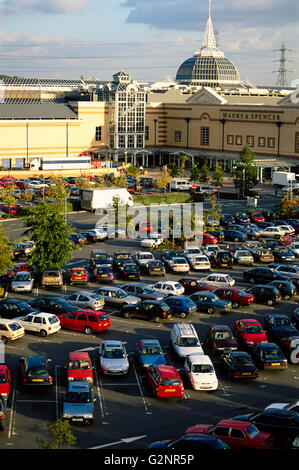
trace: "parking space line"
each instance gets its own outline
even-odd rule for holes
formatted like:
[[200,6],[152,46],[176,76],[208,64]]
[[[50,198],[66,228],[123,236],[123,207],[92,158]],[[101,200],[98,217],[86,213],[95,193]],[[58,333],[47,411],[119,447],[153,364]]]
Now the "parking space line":
[[14,427],[15,409],[15,392],[16,394],[15,380],[13,383],[13,391],[11,405],[10,413],[10,417],[8,433],[8,439],[10,439],[13,433]]
[[108,413],[105,412],[104,403],[104,399],[101,393],[102,385],[100,377],[97,372],[97,370],[95,366],[94,369],[94,373],[96,381],[96,387],[98,395],[100,402],[100,406],[102,418],[102,424],[108,424],[108,421],[106,421],[105,417]]
[[145,399],[141,384],[139,380],[138,376],[134,362],[135,361],[132,361],[132,365],[134,372],[139,388],[143,403],[144,404],[145,412],[147,415],[151,415],[152,413],[149,411],[146,400]]
[[108,386],[116,386],[114,385],[119,386],[138,386],[138,383],[137,382],[131,383],[125,383],[121,382],[117,383],[116,382],[114,383],[102,383],[103,387]]

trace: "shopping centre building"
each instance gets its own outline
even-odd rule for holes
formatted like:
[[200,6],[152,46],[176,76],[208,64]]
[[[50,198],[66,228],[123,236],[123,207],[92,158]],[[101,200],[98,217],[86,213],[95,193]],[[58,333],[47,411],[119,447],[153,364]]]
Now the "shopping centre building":
[[34,79],[5,78],[0,86],[0,166],[7,168],[30,168],[32,160],[45,158],[78,160],[83,155],[91,155],[94,166],[107,167],[129,163],[145,167],[166,165],[173,160],[179,165],[183,155],[187,155],[189,164],[200,162],[206,159],[213,170],[218,160],[222,162],[225,171],[230,172],[244,146],[248,144],[254,152],[260,178],[270,177],[272,169],[282,167],[299,169],[299,91],[293,88],[263,87],[241,81],[238,69],[217,47],[211,18],[210,10],[202,47],[180,65],[174,81],[149,83],[132,80],[129,74],[122,71],[114,75],[111,81],[90,80]]

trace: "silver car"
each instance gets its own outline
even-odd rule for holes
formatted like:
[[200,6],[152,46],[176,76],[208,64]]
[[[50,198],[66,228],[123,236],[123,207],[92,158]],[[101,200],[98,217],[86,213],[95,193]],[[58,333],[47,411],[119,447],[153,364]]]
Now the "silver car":
[[140,298],[132,295],[128,295],[125,291],[118,287],[108,286],[110,287],[103,287],[98,289],[94,292],[104,298],[105,303],[118,307],[125,305],[132,305],[136,304],[142,300]]
[[70,383],[68,387],[67,391],[64,397],[63,410],[63,418],[73,423],[79,422],[80,423],[86,423],[91,424],[94,419],[94,404],[95,398],[94,398],[92,389],[89,383],[85,381],[76,381]]
[[100,357],[100,368],[102,373],[108,375],[124,375],[128,373],[129,367],[129,362],[127,353],[124,344],[121,342],[123,341],[113,340],[102,341],[99,351]]
[[31,292],[33,288],[34,280],[29,272],[18,272],[13,279],[11,285],[11,290],[14,292]]
[[101,296],[94,293],[88,292],[77,292],[65,297],[65,299],[69,304],[77,306],[84,308],[90,308],[94,310],[98,310],[104,307],[105,303],[104,298]]

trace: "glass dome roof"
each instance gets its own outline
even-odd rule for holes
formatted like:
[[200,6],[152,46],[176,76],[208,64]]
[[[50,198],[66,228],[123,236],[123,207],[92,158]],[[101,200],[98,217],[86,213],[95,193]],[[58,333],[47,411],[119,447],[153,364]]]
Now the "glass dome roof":
[[216,57],[212,56],[195,56],[184,61],[177,71],[176,80],[177,82],[192,83],[207,86],[215,87],[223,83],[223,84],[233,82],[240,81],[239,71],[231,61],[224,57]]

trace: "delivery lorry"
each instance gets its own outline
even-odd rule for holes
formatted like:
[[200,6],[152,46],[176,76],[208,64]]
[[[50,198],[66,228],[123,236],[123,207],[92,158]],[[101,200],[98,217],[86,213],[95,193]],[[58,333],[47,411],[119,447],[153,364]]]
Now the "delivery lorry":
[[124,188],[95,189],[91,189],[83,189],[80,191],[81,203],[81,208],[85,210],[91,211],[95,211],[98,209],[106,209],[112,207],[114,201],[114,197],[118,197],[121,203],[125,205],[133,206],[133,199],[130,193]]
[[284,186],[289,186],[291,181],[295,182],[296,176],[296,174],[294,173],[283,171],[274,171],[272,177],[272,183],[273,185]]
[[30,170],[57,170],[80,169],[92,169],[91,161],[91,157],[83,156],[78,157],[54,158],[45,158],[43,157],[30,159],[29,166],[30,164]]

